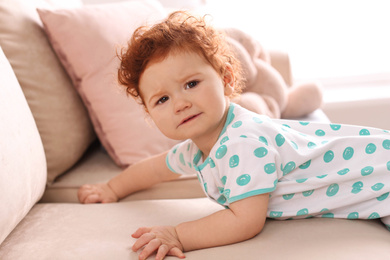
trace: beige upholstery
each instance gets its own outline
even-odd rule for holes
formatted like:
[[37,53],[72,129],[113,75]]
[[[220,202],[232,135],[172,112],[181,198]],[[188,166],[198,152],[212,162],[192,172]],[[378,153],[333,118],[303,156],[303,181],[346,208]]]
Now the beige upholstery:
[[1,193],[0,200],[0,244],[14,228],[25,216],[41,196],[45,187],[47,173],[46,168],[46,162],[42,143],[36,125],[29,107],[12,69],[0,46],[0,189]]
[[[174,225],[181,222],[201,218],[222,208],[204,197],[199,199],[163,200],[155,200],[124,202],[111,204],[94,204],[90,205],[70,204],[37,204],[30,213],[0,247],[0,259],[6,260],[17,259],[55,259],[59,260],[78,259],[138,259],[136,254],[130,249],[135,240],[130,236],[138,227],[158,225]],[[390,253],[390,234],[379,221],[320,219],[314,219],[286,221],[268,221],[263,231],[253,239],[238,244],[194,251],[186,253],[186,259],[191,260],[223,259],[228,260],[244,259],[248,260],[267,259],[285,259],[294,260],[313,259],[317,260],[334,259],[369,259],[382,260],[389,259]]]

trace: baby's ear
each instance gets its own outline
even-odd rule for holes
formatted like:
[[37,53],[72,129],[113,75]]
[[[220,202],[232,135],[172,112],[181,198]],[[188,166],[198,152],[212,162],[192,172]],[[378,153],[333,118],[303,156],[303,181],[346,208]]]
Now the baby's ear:
[[231,64],[226,62],[225,64],[225,68],[223,76],[223,81],[225,88],[225,94],[226,96],[230,96],[233,94],[235,85],[235,81],[234,77],[233,68],[231,65]]
[[231,64],[227,62],[225,64],[225,68],[223,76],[223,80],[225,84],[229,84],[233,86],[234,84],[234,77],[233,68]]

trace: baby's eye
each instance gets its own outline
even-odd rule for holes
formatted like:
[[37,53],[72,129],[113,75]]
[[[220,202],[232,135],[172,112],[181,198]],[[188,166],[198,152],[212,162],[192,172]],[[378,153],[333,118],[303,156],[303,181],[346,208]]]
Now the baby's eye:
[[162,104],[166,102],[167,100],[168,102],[169,97],[168,96],[164,96],[158,100],[156,104]]
[[185,87],[186,87],[186,89],[194,88],[194,87],[198,85],[199,81],[191,81],[187,83]]

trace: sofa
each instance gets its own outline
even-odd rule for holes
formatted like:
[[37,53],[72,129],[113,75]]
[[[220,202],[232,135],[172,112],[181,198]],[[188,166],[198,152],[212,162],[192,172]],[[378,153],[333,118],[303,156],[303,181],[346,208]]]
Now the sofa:
[[[78,0],[63,1],[59,0],[0,0],[0,191],[0,259],[138,259],[138,255],[130,249],[135,240],[130,235],[140,226],[173,225],[205,216],[221,209],[218,205],[207,199],[203,193],[196,177],[188,177],[156,185],[149,189],[132,194],[115,204],[78,204],[77,191],[82,184],[105,182],[122,171],[126,166],[150,155],[171,147],[175,142],[162,136],[135,102],[126,96],[115,84],[114,75],[118,62],[115,56],[117,44],[122,44],[139,22],[150,21],[164,17],[167,10],[156,0],[134,1],[105,5],[85,6]],[[390,234],[379,220],[352,220],[317,218],[284,221],[268,220],[262,232],[254,238],[237,244],[187,252],[186,259],[390,259]],[[281,74],[289,86],[293,80],[288,55],[279,51],[271,51],[271,63]],[[328,122],[327,117],[320,109],[300,120]]]

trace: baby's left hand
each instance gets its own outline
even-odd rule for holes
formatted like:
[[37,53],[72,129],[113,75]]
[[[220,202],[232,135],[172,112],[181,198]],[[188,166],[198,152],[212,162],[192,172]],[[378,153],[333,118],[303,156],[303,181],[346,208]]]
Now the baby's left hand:
[[164,257],[168,255],[175,256],[179,258],[185,258],[183,251],[183,247],[180,242],[174,226],[157,226],[151,228],[143,227],[139,229],[131,236],[138,239],[134,244],[132,248],[133,251],[136,252],[145,245],[145,247],[139,255],[139,259],[145,259],[149,256],[154,252],[157,251],[156,260],[164,259]]

